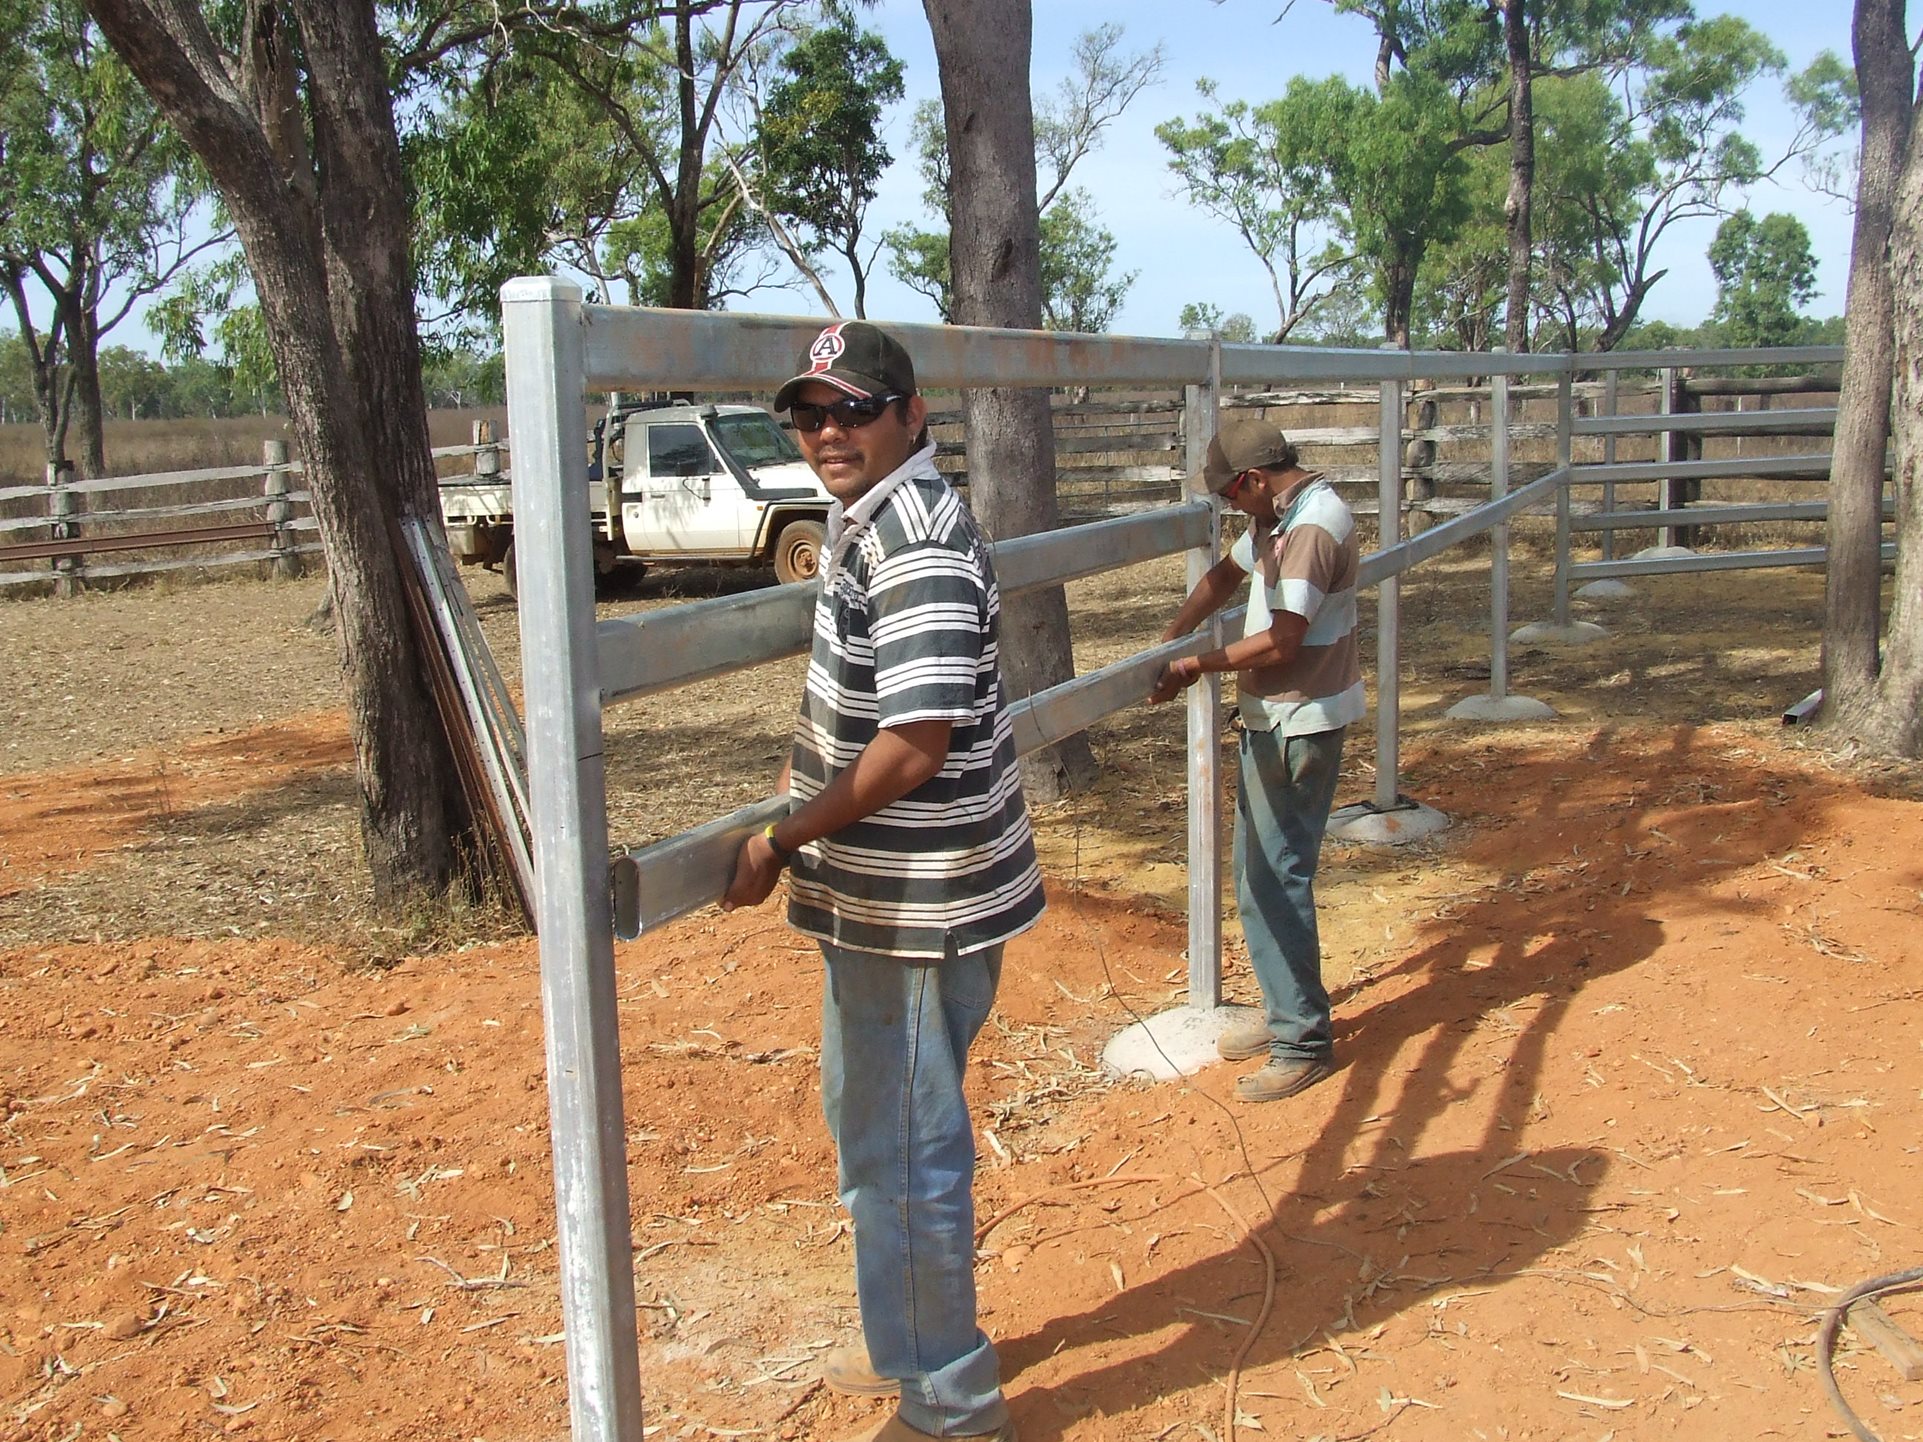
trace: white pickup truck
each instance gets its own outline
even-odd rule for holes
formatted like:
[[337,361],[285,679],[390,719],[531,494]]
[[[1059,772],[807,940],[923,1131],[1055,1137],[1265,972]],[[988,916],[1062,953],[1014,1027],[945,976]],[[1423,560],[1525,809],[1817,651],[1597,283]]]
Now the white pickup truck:
[[[772,564],[781,582],[807,580],[816,573],[831,498],[803,460],[794,439],[767,412],[747,405],[675,405],[618,409],[594,425],[586,460],[594,528],[597,575],[609,577],[624,563],[686,562]],[[463,563],[500,566],[512,595],[516,586],[511,489],[497,474],[444,479],[440,493],[450,548]]]

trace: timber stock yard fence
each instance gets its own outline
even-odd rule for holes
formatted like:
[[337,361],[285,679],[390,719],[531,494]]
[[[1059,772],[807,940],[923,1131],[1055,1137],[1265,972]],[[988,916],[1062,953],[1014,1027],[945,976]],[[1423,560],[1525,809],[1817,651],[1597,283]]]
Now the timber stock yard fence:
[[[610,389],[769,393],[785,379],[820,321],[584,305],[578,286],[550,278],[520,278],[502,289],[510,431],[515,439],[515,495],[528,764],[565,1336],[575,1442],[641,1442],[642,1426],[613,944],[719,899],[741,842],[788,806],[776,795],[659,842],[629,849],[610,845],[603,712],[608,706],[800,654],[809,644],[814,587],[807,582],[598,620],[584,453],[586,396]],[[1651,368],[1651,356],[1485,355],[1293,348],[913,325],[896,327],[926,388],[1042,387],[1096,390],[1181,386],[1181,488],[1169,499],[1123,515],[995,543],[995,566],[1005,597],[1181,553],[1190,585],[1221,556],[1222,512],[1199,488],[1202,453],[1232,387],[1264,388],[1241,402],[1261,404],[1279,393],[1357,395],[1373,400],[1378,545],[1362,563],[1360,584],[1377,592],[1377,812],[1398,811],[1399,593],[1401,573],[1473,538],[1490,537],[1492,692],[1503,686],[1509,524],[1525,511],[1549,507],[1556,513],[1559,618],[1567,613],[1574,491],[1750,475],[1827,474],[1827,455],[1624,461],[1614,453],[1623,436],[1706,433],[1665,404],[1649,416],[1577,416],[1576,372]],[[1211,675],[1188,691],[1189,1013],[1220,1007],[1220,682]],[[1404,540],[1408,397],[1424,382],[1474,386],[1489,415],[1417,441],[1482,444],[1487,497]],[[1016,750],[1029,754],[1141,701],[1167,661],[1216,645],[1238,619],[1230,612],[1204,629],[1010,703]],[[1516,380],[1552,387],[1541,472],[1511,489]],[[1660,366],[1833,365],[1836,349],[1664,355]],[[1599,436],[1603,457],[1580,468],[1573,459],[1577,434]],[[1747,438],[1782,417],[1716,418]],[[1809,408],[1786,424],[1814,428],[1833,421],[1833,408]],[[1677,499],[1673,491],[1636,519],[1660,527]],[[1614,563],[1683,569],[1686,555]],[[1361,443],[1372,438],[1318,436],[1317,444]],[[1752,552],[1749,564],[1802,563]]]
[[[303,466],[289,456],[286,441],[265,440],[261,463],[84,479],[50,466],[44,484],[0,486],[0,590],[51,587],[65,597],[89,582],[250,564],[283,579],[301,574],[306,558],[322,552],[306,490],[298,488]],[[472,468],[479,476],[499,467],[500,447],[479,433],[473,445],[435,448],[435,459],[473,457]]]
[[[1703,375],[1717,353],[1663,352],[1577,358],[1588,378],[1571,386],[1580,493],[1572,504],[1571,534],[1596,536],[1599,559],[1575,564],[1577,580],[1613,575],[1621,536],[1649,530],[1657,547],[1696,545],[1711,525],[1794,534],[1799,522],[1822,522],[1821,495],[1786,502],[1783,482],[1820,482],[1827,477],[1827,456],[1795,455],[1794,438],[1827,436],[1833,415],[1835,371],[1797,376]],[[297,458],[279,440],[268,440],[259,466],[233,465],[82,480],[59,472],[41,484],[0,486],[0,595],[48,589],[67,596],[91,582],[248,565],[278,577],[297,575],[320,548]],[[1136,396],[1059,397],[1055,410],[1058,501],[1065,525],[1157,507],[1179,498],[1185,477],[1186,413],[1181,398],[1144,388]],[[1414,530],[1466,512],[1490,498],[1494,387],[1480,376],[1473,385],[1420,379],[1406,392],[1394,446],[1400,461],[1400,509]],[[1254,407],[1281,426],[1366,518],[1378,512],[1383,430],[1373,389],[1348,382],[1308,380],[1282,391],[1224,385],[1222,407]],[[1559,391],[1555,384],[1512,384],[1508,428],[1512,480],[1533,480],[1553,466]],[[445,485],[497,482],[507,474],[508,440],[477,420],[471,443],[434,449]],[[951,408],[930,413],[941,468],[966,482],[962,414]],[[1833,362],[1835,350],[1807,348],[1769,355],[1807,365]],[[1590,463],[1628,468],[1587,485],[1583,468]],[[1758,466],[1728,472],[1715,462],[1756,459]],[[1704,480],[1720,478],[1723,492],[1704,498]]]

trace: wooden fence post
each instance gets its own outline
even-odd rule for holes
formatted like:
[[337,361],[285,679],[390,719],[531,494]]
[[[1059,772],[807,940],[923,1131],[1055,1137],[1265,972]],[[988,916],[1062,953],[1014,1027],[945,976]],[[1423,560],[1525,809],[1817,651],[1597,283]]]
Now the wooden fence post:
[[473,459],[473,471],[476,477],[499,475],[501,467],[500,451],[493,420],[484,418],[475,420],[472,425],[472,443],[477,449]]
[[[1434,469],[1440,449],[1433,438],[1419,437],[1410,440],[1406,447],[1404,460],[1405,490],[1410,510],[1410,535],[1428,528],[1435,518],[1428,503],[1434,499],[1437,489]],[[1425,396],[1418,401],[1414,425],[1417,431],[1432,431],[1438,424],[1438,404],[1433,396]]]
[[[1701,412],[1701,401],[1690,385],[1690,369],[1665,368],[1666,392],[1664,410],[1665,414],[1691,414]],[[1681,509],[1700,498],[1701,484],[1699,480],[1668,477],[1662,483],[1660,505],[1665,509]],[[1666,443],[1665,459],[1673,463],[1701,459],[1703,442],[1700,433],[1672,431],[1665,433]],[[1697,528],[1692,526],[1669,526],[1659,530],[1658,545],[1693,548],[1697,541]]]
[[287,443],[282,439],[269,439],[264,442],[263,463],[265,474],[266,518],[274,529],[271,546],[274,553],[273,574],[276,579],[294,579],[302,574],[301,558],[295,549],[293,535],[289,527],[294,511],[293,503],[287,499],[289,488]]
[[[74,514],[74,494],[69,488],[73,472],[71,462],[49,462],[47,468],[49,495],[50,535],[53,540],[71,540],[77,533],[77,525],[70,519]],[[78,591],[78,576],[81,560],[79,556],[57,556],[51,562],[55,577],[55,596],[64,599],[72,598]]]

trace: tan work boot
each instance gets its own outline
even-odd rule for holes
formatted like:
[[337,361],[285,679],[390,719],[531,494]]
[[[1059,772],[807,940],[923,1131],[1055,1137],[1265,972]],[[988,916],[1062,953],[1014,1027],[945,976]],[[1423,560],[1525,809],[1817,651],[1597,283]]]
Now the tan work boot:
[[945,1439],[938,1439],[907,1424],[898,1413],[851,1437],[846,1442],[1017,1442],[1017,1434],[1012,1418],[992,1432],[952,1436]]
[[1227,1060],[1243,1060],[1266,1054],[1271,1050],[1272,1036],[1266,1020],[1259,1016],[1252,1019],[1237,1021],[1229,1025],[1219,1036],[1216,1048],[1219,1056]]
[[900,1385],[898,1380],[881,1376],[872,1367],[865,1344],[850,1344],[832,1348],[823,1355],[822,1364],[823,1381],[830,1391],[852,1396],[877,1396],[898,1394]]
[[1295,1095],[1331,1075],[1334,1069],[1330,1058],[1272,1061],[1256,1071],[1237,1079],[1236,1094],[1242,1100],[1256,1102],[1280,1100]]

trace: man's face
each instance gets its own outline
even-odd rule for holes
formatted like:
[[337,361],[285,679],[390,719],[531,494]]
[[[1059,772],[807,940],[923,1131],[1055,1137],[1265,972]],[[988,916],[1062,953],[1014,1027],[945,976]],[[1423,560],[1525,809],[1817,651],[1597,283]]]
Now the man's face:
[[[906,400],[906,418],[901,415],[902,406],[892,404],[866,425],[843,427],[830,413],[819,430],[810,433],[796,427],[795,434],[804,456],[832,496],[849,505],[903,463],[912,454],[926,415],[926,404],[919,395]],[[845,393],[824,382],[814,381],[803,386],[794,397],[801,404],[829,407],[848,398]]]
[[1251,468],[1237,474],[1221,498],[1236,510],[1255,519],[1266,521],[1273,521],[1277,514],[1274,499],[1275,478],[1265,470]]

